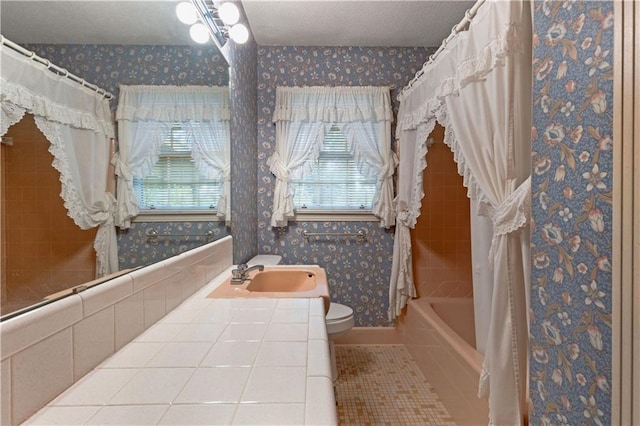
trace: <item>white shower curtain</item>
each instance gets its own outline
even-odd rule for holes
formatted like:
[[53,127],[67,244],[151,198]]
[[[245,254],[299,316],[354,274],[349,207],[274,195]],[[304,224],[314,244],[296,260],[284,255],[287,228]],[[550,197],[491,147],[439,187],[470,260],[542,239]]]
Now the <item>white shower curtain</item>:
[[490,424],[521,424],[526,409],[527,345],[528,334],[526,310],[526,293],[528,286],[528,229],[530,186],[530,175],[531,41],[530,5],[523,1],[488,1],[479,8],[468,29],[454,37],[434,62],[426,66],[422,77],[401,95],[398,131],[401,170],[398,196],[396,200],[398,220],[395,243],[401,256],[394,260],[390,290],[390,315],[398,315],[404,301],[415,293],[410,275],[402,271],[411,265],[402,257],[411,251],[407,228],[413,227],[419,213],[422,194],[422,171],[426,163],[414,157],[426,154],[426,139],[438,120],[445,128],[445,142],[452,150],[469,195],[480,213],[490,219],[493,227],[491,240],[476,245],[490,254],[487,263],[493,283],[485,291],[491,291],[491,307],[486,319],[488,326],[484,366],[479,393],[489,398]]
[[109,160],[109,140],[115,136],[108,100],[94,91],[48,70],[47,66],[21,54],[4,45],[0,45],[1,59],[0,90],[0,134],[4,135],[10,126],[20,121],[25,113],[33,114],[37,126],[51,144],[49,150],[54,157],[53,166],[59,171],[62,188],[61,196],[69,215],[81,229],[99,227],[94,244],[97,255],[96,262],[96,276],[102,276],[118,270],[117,244],[113,218],[115,203],[113,196],[106,191]]

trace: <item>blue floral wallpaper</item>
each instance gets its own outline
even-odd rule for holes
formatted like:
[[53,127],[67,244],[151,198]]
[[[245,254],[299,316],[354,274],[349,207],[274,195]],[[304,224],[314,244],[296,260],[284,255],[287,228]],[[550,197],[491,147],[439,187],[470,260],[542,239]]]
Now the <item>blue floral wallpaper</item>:
[[611,315],[612,196],[613,6],[612,1],[536,1],[534,16],[532,192],[532,254],[530,390],[532,424],[611,424]]
[[112,109],[116,110],[119,85],[210,85],[227,86],[229,79],[227,62],[217,48],[213,45],[201,46],[128,45],[68,45],[56,44],[44,45],[26,44],[26,48],[96,85],[114,94],[115,98],[111,102]]
[[[116,98],[111,101],[112,110],[116,109],[120,84],[131,85],[138,84],[161,85],[229,85],[229,68],[224,58],[215,46],[208,46],[98,45],[25,45],[26,48],[96,85],[112,93]],[[229,229],[221,222],[175,222],[147,223],[137,222],[128,230],[118,233],[119,264],[121,268],[130,268],[162,260],[208,242],[205,237],[160,237],[155,244],[149,242],[146,233],[149,229],[155,229],[158,233],[173,234],[194,234],[212,230],[214,240],[229,235]]]
[[231,174],[232,186],[231,207],[232,211],[233,259],[236,264],[248,261],[252,257],[257,254],[257,178],[256,173],[258,152],[256,123],[257,119],[257,49],[254,41],[250,39],[246,44],[240,46],[230,41],[229,57],[232,64],[230,75],[231,99],[232,114],[231,123],[232,140],[231,153]]
[[[275,181],[266,164],[267,159],[275,150],[275,126],[271,123],[277,86],[390,86],[396,114],[398,105],[396,98],[398,91],[408,83],[435,49],[423,48],[316,47],[258,47],[257,57],[258,83],[257,88],[258,104],[257,227],[259,252],[282,255],[284,264],[318,264],[327,270],[332,300],[353,307],[355,314],[356,326],[391,326],[386,316],[393,247],[393,232],[378,227],[378,222],[291,222],[287,228],[273,228],[269,226]],[[355,232],[362,228],[367,231],[367,241],[361,244],[349,239],[327,239],[308,243],[301,234],[305,228],[313,232],[330,232],[334,233]]]

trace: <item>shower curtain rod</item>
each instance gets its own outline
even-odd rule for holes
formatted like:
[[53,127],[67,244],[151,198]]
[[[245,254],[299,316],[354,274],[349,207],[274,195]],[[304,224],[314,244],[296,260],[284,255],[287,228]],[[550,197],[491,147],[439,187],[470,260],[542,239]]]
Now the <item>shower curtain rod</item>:
[[404,93],[410,89],[419,79],[425,72],[426,67],[435,61],[438,56],[445,49],[447,44],[472,21],[481,5],[485,3],[486,0],[478,0],[471,8],[466,11],[462,20],[452,28],[451,33],[442,43],[438,49],[431,55],[414,77],[400,92],[397,97],[399,101],[404,94]]
[[60,75],[68,78],[75,82],[96,92],[109,100],[113,99],[113,95],[105,90],[95,85],[88,82],[65,69],[58,66],[52,63],[48,60],[37,55],[32,51],[28,50],[21,46],[7,39],[7,38],[0,34],[0,44],[6,45],[12,49],[34,60],[35,61],[45,65],[50,70]]

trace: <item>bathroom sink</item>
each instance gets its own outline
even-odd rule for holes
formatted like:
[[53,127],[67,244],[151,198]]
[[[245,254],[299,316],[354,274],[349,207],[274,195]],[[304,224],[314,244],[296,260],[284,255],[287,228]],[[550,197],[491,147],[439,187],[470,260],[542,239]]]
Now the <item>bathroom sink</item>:
[[277,266],[266,266],[262,272],[257,270],[249,272],[249,279],[241,283],[233,283],[230,276],[212,292],[206,297],[210,298],[309,298],[320,297],[324,298],[325,314],[329,310],[329,294],[327,278],[324,269],[315,265],[279,265]]
[[278,270],[267,270],[257,273],[250,280],[246,288],[249,292],[297,292],[313,290],[317,286],[316,277],[312,271],[293,269],[282,269]]

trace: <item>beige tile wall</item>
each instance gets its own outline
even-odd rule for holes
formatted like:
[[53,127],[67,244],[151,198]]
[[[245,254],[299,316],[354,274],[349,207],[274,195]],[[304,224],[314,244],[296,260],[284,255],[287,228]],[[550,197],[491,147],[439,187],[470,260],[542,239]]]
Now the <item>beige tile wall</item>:
[[3,274],[6,278],[2,295],[2,312],[6,313],[37,302],[47,295],[95,279],[95,253],[93,246],[96,229],[82,231],[68,215],[60,196],[61,188],[59,172],[52,166],[53,156],[48,150],[50,144],[36,126],[32,116],[27,114],[21,121],[10,128],[6,135],[13,138],[13,146],[2,145],[3,197],[1,201],[5,216],[2,232],[3,241],[8,249],[3,251]]
[[168,260],[143,268],[82,292],[65,298],[30,312],[0,323],[1,396],[0,424],[19,424],[112,354],[163,317],[192,294],[232,265],[232,238],[227,237],[187,252]]
[[438,124],[431,135],[434,140],[428,151],[426,168],[423,175],[423,186],[424,196],[420,215],[415,229],[411,230],[413,253],[414,278],[419,296],[448,297],[469,297],[473,294],[472,278],[470,232],[470,206],[462,178],[457,172],[457,166],[453,159],[453,155],[449,148],[443,143],[444,129]]

